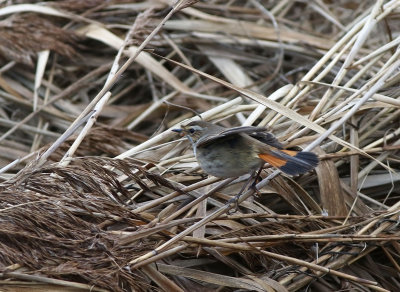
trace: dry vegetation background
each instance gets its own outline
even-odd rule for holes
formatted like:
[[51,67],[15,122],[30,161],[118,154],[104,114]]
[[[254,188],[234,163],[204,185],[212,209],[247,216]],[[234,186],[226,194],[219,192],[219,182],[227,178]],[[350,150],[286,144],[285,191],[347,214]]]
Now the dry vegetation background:
[[[87,1],[71,0],[47,2],[0,0],[0,291],[400,291],[400,244],[399,159],[400,1],[325,0],[303,1],[284,0],[212,1]],[[268,127],[287,147],[299,147],[317,152],[322,161],[316,170],[299,177],[288,177],[267,167],[258,186],[258,195],[248,189],[237,205],[229,201],[240,189],[244,181],[220,180],[204,175],[198,166],[187,142],[170,131],[180,123],[199,118],[194,113],[179,106],[188,107],[200,113],[203,119],[218,122],[225,126],[255,125]]]

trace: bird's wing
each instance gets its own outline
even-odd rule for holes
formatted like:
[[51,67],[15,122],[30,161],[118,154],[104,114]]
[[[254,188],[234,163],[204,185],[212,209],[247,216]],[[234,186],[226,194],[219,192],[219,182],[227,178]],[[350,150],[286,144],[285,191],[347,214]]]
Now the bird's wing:
[[211,142],[216,141],[214,140],[226,138],[233,135],[247,135],[258,140],[259,141],[279,149],[283,148],[282,144],[276,139],[274,135],[268,132],[265,128],[261,127],[244,126],[242,127],[236,127],[222,130],[216,133],[211,134],[206,137],[201,137],[197,142],[197,146],[205,146]]

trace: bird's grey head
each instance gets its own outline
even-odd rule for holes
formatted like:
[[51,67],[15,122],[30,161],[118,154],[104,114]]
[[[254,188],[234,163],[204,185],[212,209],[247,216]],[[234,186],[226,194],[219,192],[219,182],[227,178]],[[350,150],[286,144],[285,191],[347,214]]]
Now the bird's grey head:
[[182,124],[180,129],[173,129],[172,131],[176,132],[180,134],[180,136],[186,136],[191,140],[194,142],[201,138],[202,136],[212,124],[204,121],[193,121],[188,124],[184,125],[183,126]]

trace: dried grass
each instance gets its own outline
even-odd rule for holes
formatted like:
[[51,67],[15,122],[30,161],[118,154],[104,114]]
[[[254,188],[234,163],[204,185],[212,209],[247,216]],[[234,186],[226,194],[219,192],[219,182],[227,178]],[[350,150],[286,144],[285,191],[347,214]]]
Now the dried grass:
[[[1,59],[0,80],[0,287],[5,290],[32,291],[250,291],[400,291],[399,239],[399,100],[399,1],[180,1],[171,7],[169,1],[66,1],[44,3],[14,1],[0,7],[0,53]],[[244,180],[207,178],[198,167],[187,141],[178,139],[170,129],[199,116],[181,106],[192,108],[206,120],[216,121],[226,126],[255,125],[268,127],[287,147],[299,147],[317,152],[322,162],[316,170],[299,177],[287,177],[267,166],[257,187],[258,195],[251,189],[244,193],[237,204],[231,200],[242,187]]]

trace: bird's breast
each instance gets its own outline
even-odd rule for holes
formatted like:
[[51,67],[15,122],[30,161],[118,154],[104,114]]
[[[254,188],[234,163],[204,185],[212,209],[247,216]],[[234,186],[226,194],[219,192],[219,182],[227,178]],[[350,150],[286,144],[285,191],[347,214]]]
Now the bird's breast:
[[233,136],[235,137],[221,139],[217,139],[204,146],[197,147],[196,152],[196,157],[202,169],[207,173],[217,177],[234,177],[250,173],[262,165],[262,161],[258,156],[256,151],[246,140],[239,136]]

